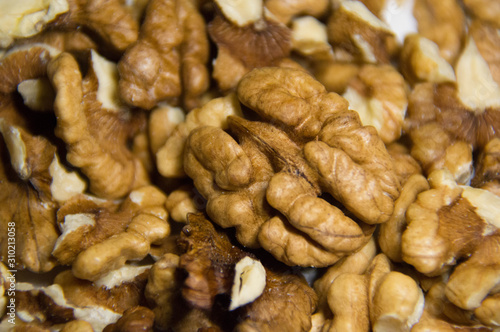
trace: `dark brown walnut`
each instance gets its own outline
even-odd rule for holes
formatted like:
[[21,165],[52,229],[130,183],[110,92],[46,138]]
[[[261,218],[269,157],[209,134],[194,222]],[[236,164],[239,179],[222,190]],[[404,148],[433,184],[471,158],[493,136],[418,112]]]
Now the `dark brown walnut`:
[[[189,214],[188,225],[184,227],[180,243],[188,251],[180,256],[179,268],[186,270],[188,276],[184,283],[182,294],[186,301],[192,305],[215,313],[219,304],[215,295],[229,295],[233,283],[235,264],[245,257],[253,257],[253,255],[238,248],[231,243],[227,234],[214,228],[210,221],[200,214]],[[278,328],[287,330],[308,331],[311,326],[310,318],[316,307],[317,296],[304,279],[289,272],[269,269],[265,268],[266,272],[266,285],[262,294],[253,301],[233,311],[224,313],[223,320],[236,323],[234,330],[241,331],[270,331]]]
[[153,325],[155,316],[153,312],[146,307],[140,306],[136,306],[126,310],[121,318],[115,323],[109,325],[104,328],[103,332],[148,332],[153,331]]
[[[229,117],[229,134],[219,128],[205,126],[192,131],[188,139],[184,156],[185,171],[192,178],[197,189],[207,200],[207,214],[223,228],[236,227],[236,237],[244,246],[255,247],[262,246],[280,260],[290,265],[317,266],[328,266],[344,255],[361,248],[369,240],[376,224],[386,222],[392,213],[394,200],[399,194],[399,183],[394,172],[392,161],[383,143],[373,127],[363,127],[356,112],[347,110],[347,101],[335,93],[327,93],[324,87],[303,71],[277,68],[255,69],[244,77],[238,87],[238,96],[241,102],[261,116],[258,121],[251,121],[238,117]],[[326,198],[327,192],[333,199]]]
[[208,310],[213,306],[216,295],[229,293],[232,286],[234,274],[234,267],[237,262],[248,254],[236,247],[232,245],[227,236],[223,232],[216,230],[212,224],[201,214],[190,214],[188,217],[188,223],[183,229],[179,242],[184,252],[180,257],[179,267],[187,272],[188,275],[184,283],[182,290],[182,294],[185,300],[193,306],[202,309]]
[[149,183],[148,175],[140,159],[136,157],[128,147],[127,143],[145,129],[146,122],[143,114],[131,111],[123,105],[118,96],[117,85],[118,76],[115,64],[102,57],[96,52],[92,50],[89,62],[90,67],[84,79],[74,57],[68,53],[62,53],[50,63],[48,70],[50,80],[56,92],[54,111],[57,117],[57,126],[55,132],[65,143],[67,147],[67,161],[79,169],[89,178],[89,189],[91,193],[103,198],[118,198],[124,196],[134,189]]
[[166,101],[177,103],[181,102],[187,110],[201,106],[200,96],[208,89],[208,72],[206,67],[208,60],[208,38],[206,34],[204,19],[198,11],[195,1],[165,0],[155,0],[149,2],[141,28],[138,41],[130,46],[120,60],[118,67],[120,74],[120,94],[124,101],[131,105],[150,110],[160,101]]
[[72,30],[82,26],[89,29],[98,35],[104,48],[117,52],[123,52],[129,45],[137,40],[138,36],[138,23],[134,18],[130,10],[120,0],[93,0],[89,1],[75,0],[68,0],[69,11],[59,16],[49,26],[53,28]]

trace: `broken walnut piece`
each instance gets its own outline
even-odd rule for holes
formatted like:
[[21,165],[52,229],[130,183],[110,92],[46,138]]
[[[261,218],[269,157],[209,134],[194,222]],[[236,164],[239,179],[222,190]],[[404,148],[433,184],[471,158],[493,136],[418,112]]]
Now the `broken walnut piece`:
[[103,332],[126,332],[141,331],[148,332],[153,331],[153,328],[155,316],[153,312],[149,308],[142,306],[136,306],[126,310],[123,315],[118,321],[107,326],[103,330]]
[[461,259],[473,254],[481,243],[486,241],[498,228],[498,222],[495,218],[498,212],[499,197],[485,190],[458,185],[447,170],[436,170],[428,177],[430,189],[419,194],[416,201],[409,206],[406,215],[408,225],[402,236],[402,257],[404,261],[412,265],[420,272],[430,276],[438,275],[449,269]]
[[168,215],[164,207],[166,195],[154,186],[145,186],[132,191],[119,207],[100,206],[92,202],[76,199],[60,209],[59,222],[64,221],[61,226],[63,232],[55,246],[53,255],[67,264],[71,263],[73,273],[77,278],[93,281],[100,278],[109,272],[121,267],[129,260],[140,260],[150,253],[151,245],[165,239],[170,234],[170,227],[167,221]]
[[406,88],[406,83],[402,75],[390,65],[366,65],[361,67],[356,76],[351,79],[345,91],[342,96],[349,102],[349,108],[358,112],[364,126],[370,125],[376,128],[380,137],[386,145],[400,138],[402,134],[403,125],[408,103]]
[[498,32],[499,27],[495,27],[491,24],[484,23],[483,21],[474,20],[469,25],[469,32],[475,42],[479,52],[486,62],[487,62],[494,80],[500,84],[500,59],[499,55],[500,43],[500,36]]
[[340,48],[353,55],[356,60],[365,63],[381,63],[385,64],[389,63],[395,52],[395,37],[394,33],[388,25],[377,17],[360,1],[341,1],[339,8],[335,9],[329,17],[327,25],[329,40],[334,48]]
[[200,212],[205,204],[203,198],[198,194],[193,186],[189,185],[184,185],[173,191],[168,195],[167,200],[165,205],[170,217],[176,222],[187,223],[187,215],[190,213],[195,213]]
[[67,160],[74,166],[79,168],[88,177],[90,184],[90,191],[97,196],[105,198],[121,198],[135,188],[147,184],[149,180],[144,165],[128,148],[126,142],[135,135],[142,122],[140,114],[133,113],[121,104],[117,96],[116,83],[116,68],[114,64],[92,51],[90,61],[90,68],[84,79],[75,58],[68,53],[63,53],[51,62],[48,69],[49,77],[56,92],[56,98],[54,104],[54,109],[57,119],[56,133],[67,145]]
[[206,66],[208,59],[208,38],[205,33],[205,23],[196,6],[195,1],[163,0],[154,0],[148,4],[138,40],[128,48],[118,64],[118,68],[120,75],[120,96],[126,103],[149,110],[161,101],[175,102],[180,98],[184,106],[187,110],[200,106],[199,98],[208,88],[208,72]]
[[303,16],[310,16],[318,18],[324,15],[328,11],[329,3],[325,0],[315,1],[309,0],[305,1],[301,0],[267,0],[265,3],[265,8],[273,14],[273,18],[284,24],[289,24],[294,17]]

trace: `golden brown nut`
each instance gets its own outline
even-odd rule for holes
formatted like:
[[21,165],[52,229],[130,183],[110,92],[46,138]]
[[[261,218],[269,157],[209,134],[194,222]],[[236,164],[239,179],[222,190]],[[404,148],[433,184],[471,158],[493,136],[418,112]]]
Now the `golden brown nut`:
[[138,22],[133,18],[132,14],[120,0],[92,0],[88,1],[74,0],[66,0],[68,8],[64,14],[59,16],[49,25],[52,27],[73,30],[80,26],[83,26],[95,32],[103,42],[103,48],[112,51],[121,53],[131,44],[137,40],[138,36]]
[[200,106],[198,98],[208,89],[208,73],[206,67],[208,59],[208,39],[205,33],[205,21],[196,8],[195,1],[163,0],[154,0],[149,3],[141,29],[138,41],[131,45],[120,60],[118,67],[120,74],[120,96],[128,104],[150,110],[160,101],[175,101],[180,97],[186,109],[190,109]]
[[320,83],[324,85],[327,91],[342,94],[344,93],[351,79],[356,76],[360,69],[360,65],[346,61],[333,60],[331,61],[319,61],[314,63],[312,71],[314,76]]
[[[230,116],[242,116],[241,107],[235,94],[230,94],[226,96],[213,99],[201,107],[193,110],[187,115],[183,121],[178,123],[168,136],[165,139],[164,143],[157,151],[156,155],[158,171],[165,177],[185,177],[183,155],[187,138],[190,132],[197,128],[205,125],[212,126],[224,129],[228,128],[227,119]],[[178,116],[175,110],[168,110],[168,122],[178,122]]]
[[79,168],[90,179],[90,191],[100,197],[107,198],[118,198],[128,194],[132,190],[149,182],[144,166],[138,158],[134,156],[128,148],[126,143],[129,138],[133,137],[141,123],[140,116],[134,116],[118,99],[116,82],[117,74],[115,65],[103,58],[93,51],[91,57],[90,68],[85,78],[82,78],[78,65],[73,57],[67,53],[62,54],[51,62],[49,66],[49,77],[56,91],[56,99],[54,105],[54,110],[58,119],[56,133],[66,144],[68,149],[67,158],[72,165]]
[[102,332],[129,332],[140,331],[149,332],[153,331],[153,325],[155,316],[153,312],[148,308],[143,306],[136,306],[126,310],[121,318],[115,323],[109,325],[104,328]]
[[465,0],[464,3],[465,7],[472,15],[472,16],[488,23],[493,24],[496,28],[500,28],[500,6],[498,2],[490,0]]
[[402,236],[402,257],[404,261],[412,265],[419,271],[428,275],[439,275],[457,263],[459,259],[473,254],[481,243],[486,241],[497,228],[497,207],[500,202],[498,197],[485,190],[464,186],[459,186],[453,179],[450,173],[445,170],[440,170],[432,173],[428,179],[431,189],[418,195],[417,200],[409,206],[406,215],[408,226]]
[[71,264],[74,275],[79,278],[93,281],[122,266],[129,260],[140,260],[150,253],[151,245],[165,239],[170,234],[170,228],[167,222],[168,214],[164,207],[166,196],[158,189],[152,185],[133,190],[119,207],[108,202],[95,202],[90,198],[78,198],[69,202],[59,210],[58,219],[61,225],[62,233],[54,247],[53,255],[59,259],[63,264]]
[[296,16],[307,16],[320,17],[326,13],[329,5],[328,1],[324,0],[317,1],[305,0],[267,0],[265,3],[265,8],[272,13],[273,17],[283,24],[287,24]]
[[[392,212],[392,198],[399,195],[399,185],[393,173],[392,162],[374,128],[362,126],[356,113],[347,110],[346,101],[336,94],[326,92],[324,87],[307,74],[297,70],[273,68],[253,69],[239,84],[238,95],[243,104],[255,111],[265,121],[250,121],[235,117],[229,117],[229,130],[240,142],[221,129],[213,127],[201,127],[191,132],[184,157],[185,172],[194,180],[195,186],[207,200],[207,213],[223,228],[236,227],[236,235],[241,244],[253,247],[260,245],[287,264],[309,266],[327,266],[338,260],[341,256],[361,248],[369,239],[374,229],[371,224],[385,222]],[[345,211],[318,197],[321,192],[328,192],[351,213],[344,215]],[[362,183],[374,191],[365,195],[353,195],[349,190]],[[357,183],[354,187],[344,181],[353,181]],[[271,208],[281,212],[279,217]]]
[[388,144],[400,138],[402,131],[405,116],[408,103],[406,92],[406,84],[403,77],[390,65],[377,66],[373,65],[366,65],[362,67],[354,78],[350,80],[346,90],[342,96],[348,100],[349,104],[349,108],[358,112],[360,116],[362,123],[366,126],[370,125],[375,127],[384,143]]
[[173,191],[168,195],[166,203],[166,208],[170,216],[174,221],[178,222],[187,223],[187,215],[190,213],[195,213],[199,212],[203,209],[205,204],[203,198],[198,194],[193,186],[189,185],[185,185]]

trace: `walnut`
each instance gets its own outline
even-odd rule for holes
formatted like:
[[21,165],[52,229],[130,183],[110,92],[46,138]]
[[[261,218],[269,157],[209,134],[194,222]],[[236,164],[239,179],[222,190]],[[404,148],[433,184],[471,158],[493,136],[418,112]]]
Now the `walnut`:
[[0,48],[7,48],[15,39],[33,36],[39,32],[50,22],[54,20],[60,15],[68,11],[69,7],[68,0],[58,1],[54,0],[48,1],[32,1],[24,1],[20,3],[7,2],[2,4],[0,12]]
[[[217,46],[217,57],[214,61],[213,76],[221,90],[233,90],[244,75],[254,68],[258,68],[273,65],[279,65],[281,61],[289,56],[292,46],[291,31],[287,26],[264,14],[265,8],[262,1],[253,1],[249,10],[243,6],[243,1],[232,5],[232,1],[219,1],[218,5],[221,10],[208,25],[208,33]],[[227,68],[231,68],[229,76]]]
[[208,39],[205,33],[205,22],[195,5],[195,1],[163,0],[154,0],[149,3],[146,9],[144,21],[141,26],[139,39],[129,47],[119,62],[118,67],[120,75],[120,95],[128,104],[150,110],[160,101],[175,101],[180,97],[186,109],[190,109],[200,106],[198,98],[208,89],[208,74],[206,66],[208,59]]
[[317,19],[311,16],[298,17],[292,21],[292,49],[302,55],[315,61],[332,59],[334,54],[331,46],[328,41],[327,30],[326,26]]
[[14,227],[16,252],[15,265],[10,268],[26,269],[37,272],[45,272],[51,270],[57,263],[50,254],[58,236],[55,214],[59,204],[84,191],[86,186],[84,181],[74,172],[68,172],[64,166],[60,163],[55,146],[42,136],[33,136],[23,128],[18,126],[9,124],[5,118],[0,118],[0,132],[4,139],[0,145],[2,160],[0,172],[4,189],[1,194],[3,202],[0,206],[0,212],[2,216],[2,260],[7,262],[8,245],[13,243],[7,241],[8,230]]
[[499,27],[495,28],[493,25],[485,23],[481,21],[475,20],[469,24],[469,32],[475,42],[479,52],[486,62],[487,62],[494,80],[500,84],[500,59],[498,53],[500,46],[500,37],[498,33]]
[[[229,117],[229,131],[238,139],[239,143],[221,129],[213,127],[201,127],[190,133],[184,157],[185,172],[194,180],[195,186],[207,200],[207,212],[215,222],[224,227],[236,227],[236,236],[243,245],[253,247],[262,246],[288,265],[325,266],[336,261],[342,256],[360,248],[368,241],[374,229],[373,225],[387,221],[392,212],[393,201],[399,194],[399,187],[392,169],[392,163],[382,142],[372,127],[363,127],[356,113],[348,110],[344,99],[333,93],[327,93],[322,85],[304,72],[290,69],[264,68],[252,70],[239,84],[238,95],[242,103],[260,115],[261,121],[250,121],[237,117]],[[350,189],[359,186],[370,187],[381,194],[351,195]],[[331,194],[349,213],[319,197],[322,191]],[[376,153],[362,161],[353,154],[366,156],[364,148]],[[353,167],[348,176],[342,174],[347,167]]]
[[499,168],[500,154],[500,138],[495,138],[488,142],[478,157],[476,161],[475,175],[471,182],[471,186],[484,189],[489,190],[498,195],[500,194],[498,188],[500,183],[498,175],[500,174]]
[[194,213],[201,212],[205,204],[203,198],[198,194],[193,186],[189,185],[185,185],[171,192],[167,198],[166,207],[170,217],[177,222],[187,223],[187,215],[190,213]]
[[135,188],[147,184],[149,180],[144,166],[138,158],[134,156],[128,148],[126,143],[128,139],[133,137],[143,123],[140,114],[133,113],[121,103],[117,95],[117,74],[115,64],[102,57],[92,50],[90,61],[90,68],[86,76],[82,78],[77,62],[69,53],[63,53],[51,62],[48,69],[50,79],[56,92],[56,98],[54,104],[54,110],[57,117],[57,124],[56,133],[66,144],[68,152],[66,158],[73,166],[78,167],[89,179],[91,192],[102,198],[121,198]]
[[[165,140],[163,145],[158,149],[156,154],[158,171],[165,177],[185,177],[183,158],[183,154],[187,138],[190,132],[196,128],[206,125],[227,129],[227,118],[232,115],[238,116],[242,116],[241,107],[235,94],[230,94],[224,97],[215,98],[210,101],[201,107],[195,109],[188,113],[184,120],[178,123]],[[175,112],[168,110],[168,123],[177,122],[179,117]]]
[[310,16],[318,18],[322,16],[327,12],[329,5],[328,1],[324,0],[317,1],[305,0],[266,0],[265,5],[266,9],[272,13],[273,17],[283,24],[287,24],[291,22],[292,18],[299,16]]
[[[187,251],[180,256],[179,267],[186,270],[188,274],[182,292],[183,296],[191,305],[208,310],[215,310],[216,294],[223,295],[231,292],[236,271],[235,267],[238,262],[246,257],[253,258],[252,254],[246,252],[231,244],[227,235],[214,227],[203,215],[192,215],[188,219],[188,225],[184,227],[181,239],[181,244]],[[229,313],[237,316],[235,330],[242,331],[270,331],[277,328],[287,330],[308,331],[311,326],[311,316],[315,309],[317,299],[315,294],[304,279],[294,274],[277,270],[269,269],[265,267],[265,287],[261,295],[251,302]]]
[[349,104],[349,108],[358,112],[364,125],[370,125],[375,127],[384,143],[388,144],[400,138],[402,131],[405,116],[408,103],[405,82],[402,76],[390,65],[381,66],[365,65],[359,71],[355,77],[351,80],[342,96],[348,100]]
[[419,320],[424,308],[424,299],[422,290],[412,278],[402,273],[393,271],[389,260],[383,254],[379,254],[374,259],[364,274],[346,273],[340,274],[332,283],[327,292],[328,304],[334,315],[332,320],[325,323],[328,331],[337,331],[353,329],[357,331],[368,331],[371,327],[373,331],[409,331],[414,324]]
[[500,16],[500,8],[499,4],[495,1],[487,0],[464,0],[464,4],[466,9],[472,14],[472,16],[488,23],[493,24],[496,28],[500,28],[500,22],[499,24]]
[[350,81],[356,76],[360,69],[361,65],[348,61],[332,60],[330,61],[318,61],[314,63],[312,70],[314,76],[320,83],[324,85],[327,91],[342,94],[344,93]]
[[[429,177],[430,189],[419,194],[416,201],[408,207],[406,215],[408,225],[402,236],[402,257],[404,261],[412,265],[419,271],[425,274],[433,276],[441,274],[457,263],[461,259],[473,255],[481,243],[491,243],[490,237],[495,237],[495,233],[498,228],[496,217],[498,196],[487,191],[466,186],[459,186],[453,179],[450,173],[445,170],[439,170],[432,173]],[[487,260],[490,255],[485,255]]]
[[136,306],[126,310],[121,318],[115,323],[109,325],[104,328],[103,332],[117,332],[121,331],[126,332],[143,331],[148,332],[153,331],[154,313],[149,309],[145,307],[141,306]]
[[378,18],[360,1],[342,1],[339,7],[333,11],[328,20],[328,34],[330,43],[336,48],[340,48],[353,55],[354,59],[361,62],[370,63],[388,63],[394,54],[395,36],[389,25]]
[[[448,168],[460,183],[468,183],[472,175],[472,152],[481,151],[488,142],[497,135],[496,129],[500,103],[500,87],[492,78],[488,65],[481,56],[476,47],[473,39],[469,38],[467,46],[463,51],[455,68],[457,83],[423,83],[416,85],[410,96],[410,101],[406,121],[407,129],[412,139],[412,155],[422,164],[424,169],[428,174],[435,169]],[[471,65],[477,70],[471,71]]]
[[150,253],[151,245],[166,238],[170,232],[170,227],[167,221],[168,216],[164,207],[166,196],[158,189],[152,185],[133,190],[119,207],[109,202],[96,202],[95,199],[78,197],[62,206],[58,212],[58,219],[62,232],[55,245],[52,254],[63,264],[72,264],[72,270],[75,276],[79,278],[93,281],[122,266],[129,260],[140,260]]

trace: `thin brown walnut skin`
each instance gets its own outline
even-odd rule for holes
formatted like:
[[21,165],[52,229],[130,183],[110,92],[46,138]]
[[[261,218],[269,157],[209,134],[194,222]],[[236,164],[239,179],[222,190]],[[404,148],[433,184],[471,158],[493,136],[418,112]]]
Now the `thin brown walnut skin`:
[[198,105],[196,100],[208,87],[208,73],[205,66],[208,60],[208,38],[205,33],[205,25],[203,19],[192,1],[166,0],[154,0],[149,3],[146,12],[138,41],[129,47],[117,66],[120,73],[120,95],[128,104],[150,110],[160,101],[176,101],[183,93],[188,109]]
[[67,146],[68,151],[67,158],[72,165],[80,168],[90,181],[90,191],[103,198],[117,198],[122,197],[134,189],[149,182],[148,176],[140,160],[134,157],[126,145],[131,124],[130,120],[125,119],[125,114],[104,109],[96,97],[95,75],[91,70],[83,80],[76,60],[68,53],[63,53],[50,63],[48,69],[49,77],[56,91],[56,98],[54,104],[54,108],[57,119],[56,135],[63,139]]
[[221,14],[217,14],[214,18],[208,25],[208,32],[211,38],[218,47],[227,49],[230,54],[237,59],[242,62],[245,67],[250,68],[264,67],[278,60],[289,56],[291,49],[291,31],[283,24],[262,18],[256,22],[243,27],[238,27],[233,24]]
[[216,230],[212,224],[201,214],[190,214],[188,217],[188,224],[183,229],[179,242],[184,251],[180,258],[179,267],[187,272],[188,276],[185,281],[182,290],[182,294],[185,300],[193,306],[197,308],[208,310],[213,306],[216,295],[229,293],[232,286],[234,274],[234,267],[236,263],[248,254],[236,247],[231,245],[226,235],[220,231]]
[[47,26],[64,29],[75,29],[81,25],[95,32],[103,41],[104,48],[111,46],[111,51],[121,53],[132,43],[136,41],[138,37],[138,23],[134,18],[132,14],[124,5],[120,0],[68,0],[69,7],[69,11],[61,15]]
[[42,77],[46,75],[47,71],[47,66],[52,57],[49,50],[42,45],[35,45],[26,50],[22,50],[14,51],[1,59],[0,62],[0,75],[2,79],[0,83],[0,93],[7,94],[15,92],[18,84],[25,80]]
[[0,197],[0,216],[2,221],[0,227],[2,236],[1,257],[3,262],[7,262],[8,252],[8,238],[9,222],[15,222],[16,236],[15,240],[16,250],[15,269],[25,269],[39,273],[49,271],[58,264],[50,254],[58,236],[58,232],[55,220],[55,215],[58,205],[51,197],[50,188],[51,179],[48,169],[54,157],[56,151],[55,147],[42,137],[32,137],[20,128],[27,152],[26,161],[28,171],[27,178],[20,179],[19,175],[10,167],[11,162],[3,138],[0,137],[0,175],[2,186]]

